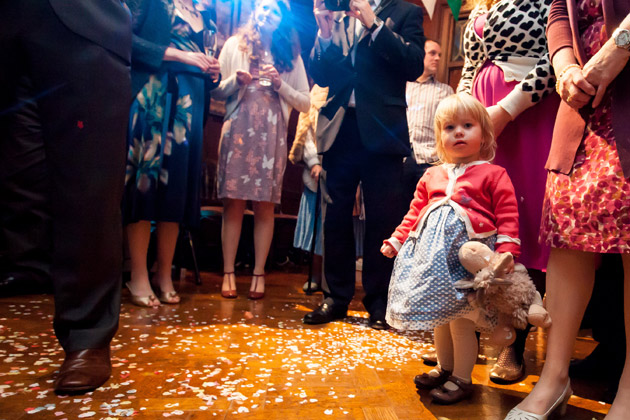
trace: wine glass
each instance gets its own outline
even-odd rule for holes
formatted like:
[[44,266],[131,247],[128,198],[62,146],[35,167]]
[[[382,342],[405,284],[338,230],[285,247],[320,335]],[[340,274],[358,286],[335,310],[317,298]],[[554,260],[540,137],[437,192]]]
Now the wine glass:
[[271,86],[272,82],[270,78],[264,73],[263,67],[268,64],[272,64],[272,58],[270,54],[267,50],[263,50],[260,54],[259,59],[259,85],[266,87]]
[[213,29],[205,29],[203,32],[203,43],[205,54],[209,57],[213,57],[216,50],[217,44],[217,32]]

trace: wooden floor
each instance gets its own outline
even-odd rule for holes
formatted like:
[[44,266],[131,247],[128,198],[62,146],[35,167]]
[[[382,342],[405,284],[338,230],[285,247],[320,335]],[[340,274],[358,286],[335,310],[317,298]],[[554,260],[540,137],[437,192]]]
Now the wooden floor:
[[[114,369],[112,377],[103,387],[88,395],[75,397],[58,397],[52,390],[53,378],[64,357],[52,331],[53,296],[41,295],[0,299],[0,419],[120,419],[133,416],[143,419],[268,419],[272,420],[345,419],[363,420],[446,419],[486,420],[501,419],[532,387],[540,370],[545,338],[542,332],[531,332],[527,347],[527,375],[523,382],[508,386],[499,386],[489,381],[487,376],[497,351],[482,345],[482,355],[472,374],[476,389],[472,400],[448,407],[432,404],[427,394],[418,395],[412,383],[413,376],[430,369],[421,362],[420,355],[432,349],[428,335],[373,330],[367,327],[359,290],[348,319],[323,326],[304,326],[301,317],[321,300],[321,294],[306,297],[300,289],[306,275],[271,272],[267,278],[267,298],[258,302],[245,299],[250,277],[238,276],[239,299],[227,301],[219,296],[221,276],[203,273],[203,286],[196,286],[187,278],[178,285],[183,298],[181,305],[147,309],[133,306],[124,291],[119,331],[112,344]],[[602,388],[596,384],[574,382],[575,396],[571,398],[566,418],[580,420],[602,419],[610,406],[600,402]],[[582,337],[576,344],[576,355],[588,353],[595,343]]]

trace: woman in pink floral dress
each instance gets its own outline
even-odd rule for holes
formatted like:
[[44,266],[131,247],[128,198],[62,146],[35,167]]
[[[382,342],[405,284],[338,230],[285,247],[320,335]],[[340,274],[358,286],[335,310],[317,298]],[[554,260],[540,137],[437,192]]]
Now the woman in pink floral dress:
[[287,158],[287,126],[291,108],[306,113],[310,108],[309,87],[303,63],[299,55],[297,36],[293,28],[289,6],[284,0],[259,0],[251,20],[239,33],[226,41],[219,58],[221,65],[222,82],[213,93],[214,97],[226,100],[226,113],[221,136],[217,177],[218,197],[223,199],[224,207],[222,233],[222,242],[224,269],[222,296],[228,298],[236,298],[234,266],[241,231],[243,215],[247,199],[253,201],[255,263],[251,287],[248,296],[251,300],[264,297],[264,269],[273,234],[274,218],[274,205],[280,203],[283,176]]
[[546,360],[538,382],[528,397],[508,414],[507,419],[545,419],[557,410],[562,414],[572,393],[568,370],[578,329],[593,288],[595,268],[602,253],[621,253],[625,272],[626,361],[616,397],[605,419],[611,420],[630,418],[630,312],[630,159],[630,102],[628,98],[630,90],[630,0],[554,0],[551,7],[547,31],[550,53],[558,81],[557,89],[563,101],[559,109],[547,167],[549,171],[543,211],[540,239],[552,246],[547,273],[547,308],[553,320],[549,333]]

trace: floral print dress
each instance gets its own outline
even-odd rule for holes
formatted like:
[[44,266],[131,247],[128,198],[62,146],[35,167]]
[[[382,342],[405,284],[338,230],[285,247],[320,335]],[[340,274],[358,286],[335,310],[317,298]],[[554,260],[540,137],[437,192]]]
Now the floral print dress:
[[219,198],[225,198],[280,203],[283,179],[287,158],[287,126],[283,116],[279,95],[271,86],[264,87],[259,84],[258,75],[258,61],[251,60],[249,69],[254,79],[248,86],[237,108],[223,126],[220,145],[217,181],[217,194]]
[[[565,248],[597,253],[630,253],[630,231],[627,227],[630,222],[630,185],[623,174],[616,148],[615,139],[612,129],[611,102],[609,91],[600,106],[592,113],[587,121],[583,140],[579,147],[571,172],[567,175],[553,172],[549,172],[543,211],[540,239],[555,248]],[[606,41],[610,35],[606,33],[600,0],[581,0],[577,3],[581,37],[588,58],[592,57]]]
[[[201,156],[203,140],[203,127],[205,83],[199,69],[179,63],[165,62],[159,72],[150,76],[149,80],[136,97],[131,107],[128,140],[128,147],[123,204],[123,220],[126,225],[142,220],[176,222],[192,226],[198,225],[200,208],[199,199]],[[202,52],[202,32],[194,32],[188,23],[175,12],[173,19],[170,46],[185,51]]]

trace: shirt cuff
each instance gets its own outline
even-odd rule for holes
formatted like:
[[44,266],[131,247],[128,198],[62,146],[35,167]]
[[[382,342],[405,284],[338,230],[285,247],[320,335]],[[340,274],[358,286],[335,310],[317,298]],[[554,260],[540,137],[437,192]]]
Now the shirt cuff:
[[372,33],[371,36],[371,40],[374,41],[384,25],[385,24],[381,21],[379,25],[377,27]]
[[505,97],[496,103],[507,112],[508,112],[513,120],[525,110],[533,105],[530,96],[526,94],[520,89],[516,87]]
[[324,38],[321,36],[321,32],[318,32],[317,38],[318,36],[319,45],[320,45],[322,50],[325,50],[331,45],[332,41],[332,36],[329,38]]
[[398,252],[402,246],[402,245],[398,239],[394,237],[390,237],[390,238],[384,241],[384,243],[386,243],[393,247],[396,251],[397,254]]
[[308,160],[306,163],[309,169],[316,165],[320,165],[321,164],[317,155],[315,155],[315,156]]

